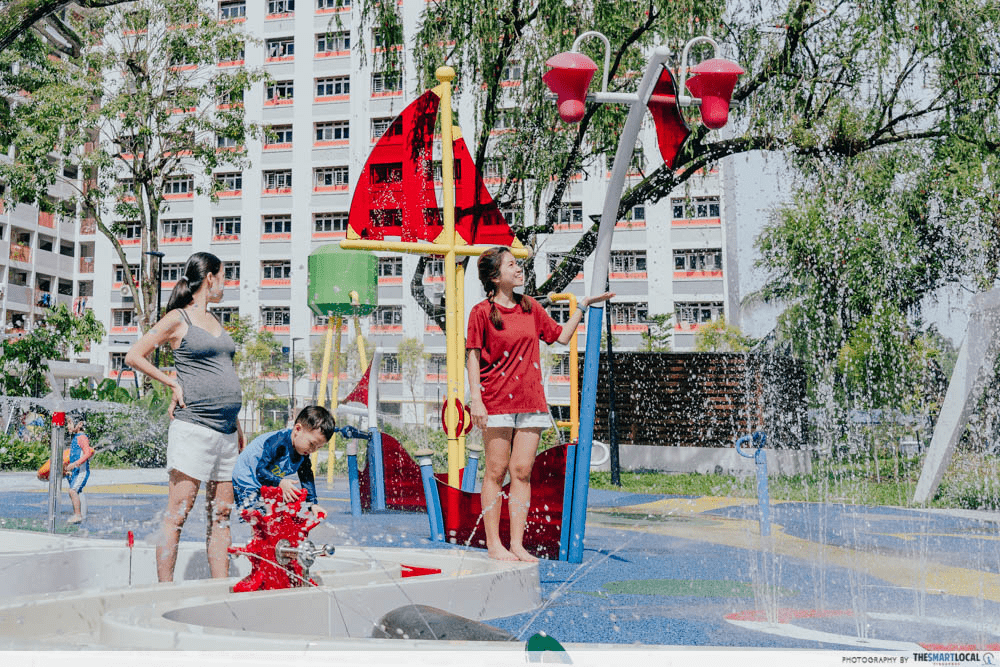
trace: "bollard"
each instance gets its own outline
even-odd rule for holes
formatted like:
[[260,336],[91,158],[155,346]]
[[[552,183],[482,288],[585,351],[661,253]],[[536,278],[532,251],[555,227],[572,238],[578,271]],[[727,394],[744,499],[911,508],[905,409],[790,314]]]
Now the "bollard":
[[466,448],[468,456],[462,477],[461,491],[475,493],[478,475],[478,468],[482,447],[474,444],[469,444]]
[[416,453],[421,472],[425,496],[425,500],[430,527],[431,539],[434,541],[445,542],[442,510],[435,477],[433,471],[432,459],[433,451],[429,449],[420,449]]
[[50,463],[48,509],[48,533],[55,533],[55,520],[59,510],[59,500],[63,475],[63,458],[66,416],[64,412],[52,412],[52,426],[50,446]]
[[[769,503],[769,497],[766,454],[763,448],[766,443],[766,436],[764,432],[758,431],[749,436],[744,436],[738,439],[735,445],[738,453],[745,458],[753,458],[756,466],[758,501],[760,515],[759,519],[761,535],[766,537],[770,535]],[[743,452],[741,444],[752,440],[752,444],[756,449],[752,456]]]

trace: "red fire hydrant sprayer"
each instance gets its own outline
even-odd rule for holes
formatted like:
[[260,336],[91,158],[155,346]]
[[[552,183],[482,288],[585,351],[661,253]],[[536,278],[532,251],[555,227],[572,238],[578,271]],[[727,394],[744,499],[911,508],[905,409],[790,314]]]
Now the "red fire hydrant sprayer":
[[306,538],[311,530],[325,518],[325,513],[302,507],[308,494],[305,489],[299,490],[297,499],[289,503],[282,502],[282,491],[276,487],[261,487],[261,507],[245,508],[241,510],[242,517],[253,528],[254,536],[245,546],[231,546],[228,551],[233,554],[243,554],[250,559],[251,573],[233,586],[233,592],[286,589],[294,587],[317,586],[316,582],[309,578],[309,570],[318,555],[333,555],[334,548],[328,545],[316,546]]

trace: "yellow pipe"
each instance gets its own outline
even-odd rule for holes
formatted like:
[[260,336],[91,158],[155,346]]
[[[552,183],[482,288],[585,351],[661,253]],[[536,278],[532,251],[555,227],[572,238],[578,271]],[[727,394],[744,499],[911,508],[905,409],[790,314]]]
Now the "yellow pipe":
[[365,342],[361,332],[359,311],[360,305],[360,298],[357,291],[351,291],[349,294],[351,298],[351,303],[355,308],[353,317],[356,339],[356,343],[358,348],[360,361],[360,370],[363,376],[363,374],[368,364],[367,359]]
[[[341,339],[342,317],[338,315],[333,318],[335,329],[335,353],[333,359],[333,382],[331,392],[331,412],[335,412],[338,404],[339,396],[339,384]],[[328,485],[332,485],[333,481],[333,470],[335,458],[336,439],[338,439],[335,432],[328,442],[328,458],[327,479]]]
[[[332,316],[328,316],[328,326],[325,334],[324,351],[322,359],[319,396],[318,403],[320,407],[325,407],[327,386],[334,324]],[[318,470],[318,452],[312,454],[311,459],[313,470]],[[333,448],[332,441],[328,446],[332,456]],[[328,462],[328,469],[332,469],[332,458]]]
[[[345,239],[340,241],[340,247],[347,249],[356,249],[378,251],[390,251],[417,254],[444,255],[451,253],[457,256],[478,256],[493,246],[471,245],[464,245],[455,247],[441,243],[412,242],[377,240]],[[523,247],[510,247],[508,251],[518,258],[527,258],[531,256],[531,249]],[[452,221],[454,225],[454,217],[452,213]]]
[[458,326],[457,312],[455,231],[453,129],[451,102],[451,83],[455,77],[455,70],[447,65],[436,69],[435,76],[441,83],[441,132],[443,221],[444,227],[441,248],[444,252],[445,269],[447,370],[448,384],[446,399],[445,421],[448,438],[448,485],[459,487],[459,462],[457,425],[458,417],[454,399],[465,397],[459,395],[459,383],[460,367],[457,330]]
[[[556,423],[559,427],[569,425],[571,430],[570,435],[571,442],[576,442],[579,437],[579,383],[578,360],[578,332],[573,332],[569,345],[570,387],[570,402],[571,413],[569,422],[560,421]],[[570,317],[576,311],[577,305],[576,295],[569,293],[549,294],[550,302],[568,301],[570,305]]]
[[[456,265],[456,310],[459,324],[456,329],[458,364],[459,371],[457,381],[458,387],[457,391],[461,402],[465,405],[464,366],[466,347],[464,320],[464,301],[465,267],[462,262]],[[466,459],[464,425],[463,432],[458,434],[458,460],[464,468]]]

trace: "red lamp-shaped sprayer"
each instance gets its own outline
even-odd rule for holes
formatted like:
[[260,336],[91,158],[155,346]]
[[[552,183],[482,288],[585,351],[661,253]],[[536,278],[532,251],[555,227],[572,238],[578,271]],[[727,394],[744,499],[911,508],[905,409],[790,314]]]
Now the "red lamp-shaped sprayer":
[[560,117],[565,123],[577,123],[583,118],[585,111],[585,98],[591,82],[597,70],[597,66],[592,59],[580,52],[562,52],[546,61],[546,65],[551,68],[542,78],[547,87],[558,97],[557,104]]
[[743,69],[733,62],[720,58],[713,58],[702,62],[691,68],[690,72],[695,75],[686,81],[686,87],[694,96],[701,99],[700,111],[704,125],[711,129],[720,129],[727,124],[731,97],[738,77],[744,73]]

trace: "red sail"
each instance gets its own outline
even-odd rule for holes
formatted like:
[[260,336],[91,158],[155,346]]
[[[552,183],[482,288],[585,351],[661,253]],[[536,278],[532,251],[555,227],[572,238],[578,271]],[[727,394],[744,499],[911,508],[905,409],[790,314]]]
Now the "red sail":
[[386,237],[399,237],[404,241],[434,240],[441,232],[441,224],[433,184],[433,132],[440,99],[433,91],[428,91],[404,109],[376,143],[357,181],[349,216],[349,228],[362,239],[380,240]]
[[[467,244],[501,245],[510,246],[516,238],[487,189],[463,139],[459,138],[454,143],[454,152],[456,167],[456,200],[455,204],[456,232]],[[475,178],[469,178],[470,173]]]

